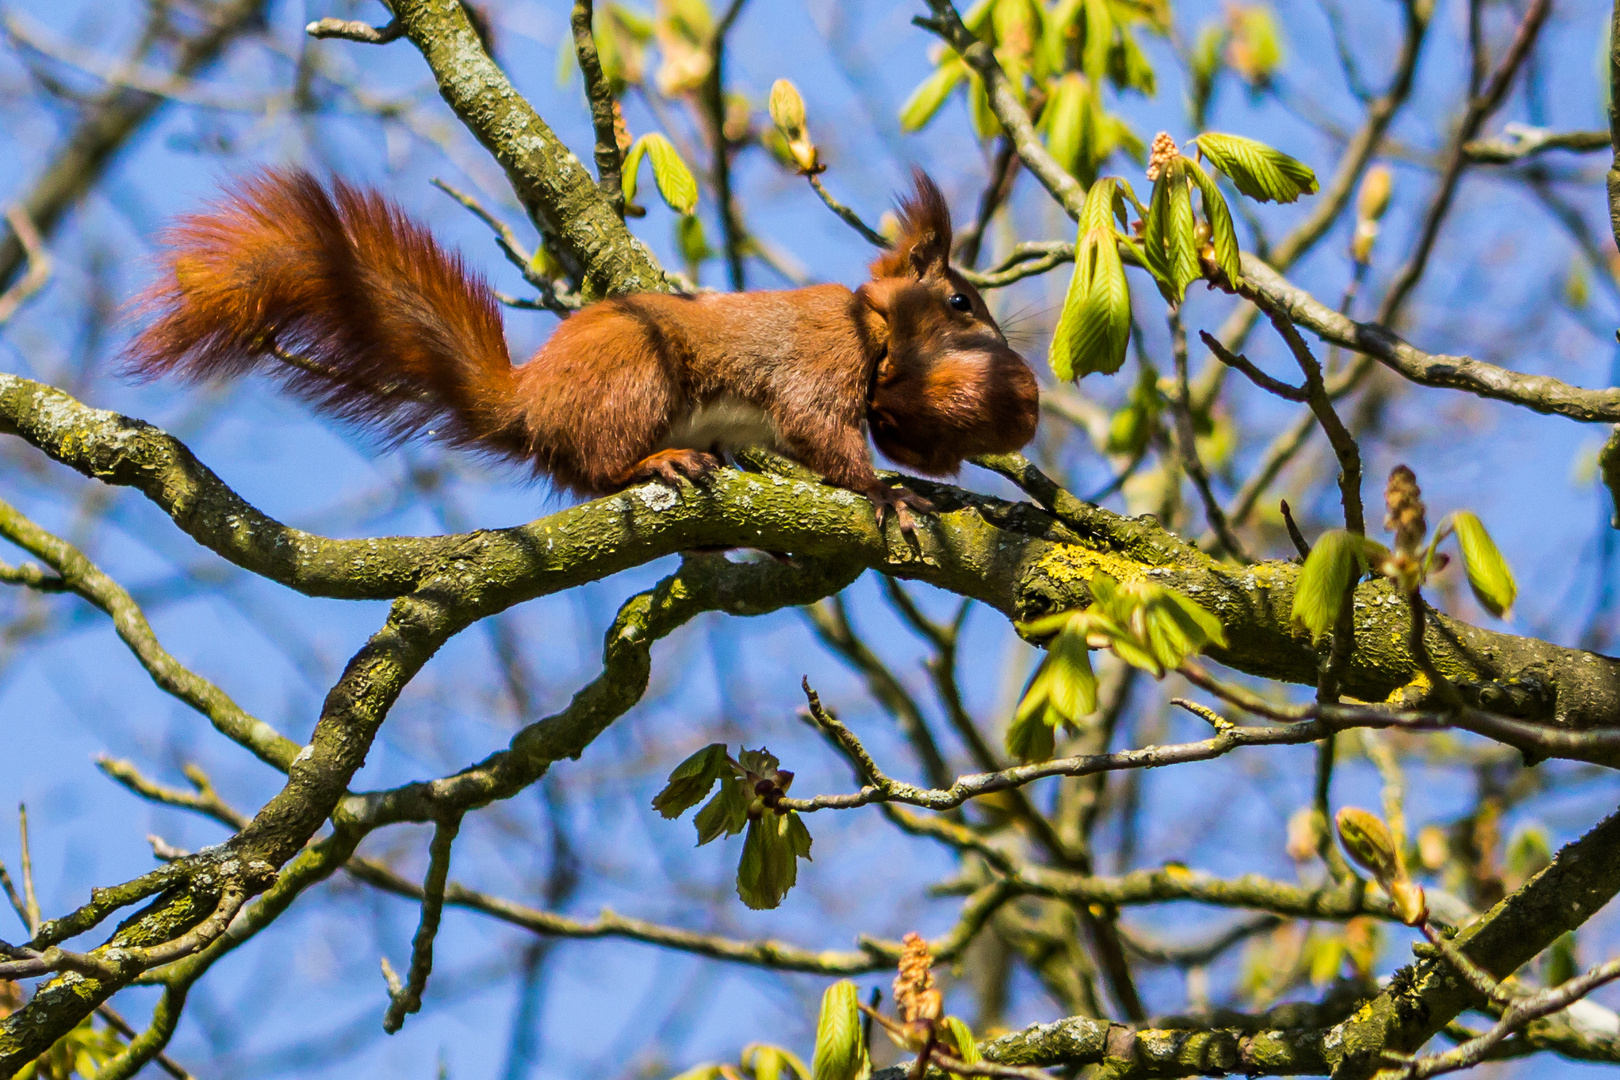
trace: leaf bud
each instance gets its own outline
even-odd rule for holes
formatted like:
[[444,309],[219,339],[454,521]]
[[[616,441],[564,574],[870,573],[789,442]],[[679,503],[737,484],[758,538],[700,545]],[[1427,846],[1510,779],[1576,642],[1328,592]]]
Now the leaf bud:
[[786,79],[778,79],[772,85],[769,96],[769,112],[774,123],[791,142],[803,138],[806,119],[805,108],[801,94],[793,83]]
[[1372,874],[1387,890],[1389,884],[1401,876],[1399,860],[1392,835],[1383,821],[1371,812],[1356,807],[1343,807],[1336,816],[1337,831],[1346,850],[1353,860]]
[[1394,910],[1403,923],[1409,926],[1418,926],[1429,918],[1423,886],[1409,880],[1403,879],[1389,883],[1388,889]]
[[1386,165],[1375,165],[1370,168],[1364,176],[1357,193],[1356,212],[1358,221],[1377,222],[1384,216],[1390,203],[1392,188],[1392,172]]

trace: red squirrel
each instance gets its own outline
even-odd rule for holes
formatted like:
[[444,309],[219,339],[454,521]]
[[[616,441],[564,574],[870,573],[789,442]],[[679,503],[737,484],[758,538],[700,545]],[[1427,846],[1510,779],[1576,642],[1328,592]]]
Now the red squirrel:
[[335,180],[329,188],[306,171],[257,173],[205,212],[181,218],[164,236],[167,274],[138,304],[155,318],[130,347],[130,367],[140,375],[231,376],[267,365],[319,409],[402,439],[426,432],[450,444],[526,461],[562,488],[586,495],[603,495],[646,480],[702,479],[728,449],[762,445],[786,454],[836,485],[869,497],[882,523],[891,510],[909,534],[909,509],[930,512],[928,500],[876,477],[862,427],[893,462],[930,474],[952,474],[969,455],[1017,450],[1034,438],[1038,412],[1037,384],[1027,364],[1008,344],[977,291],[948,264],[952,227],[943,194],[921,170],[901,206],[899,239],[871,264],[872,280],[853,291],[837,283],[780,291],[679,295],[648,293],[597,301],[565,319],[526,365],[511,364],[495,295],[484,281],[384,196]]

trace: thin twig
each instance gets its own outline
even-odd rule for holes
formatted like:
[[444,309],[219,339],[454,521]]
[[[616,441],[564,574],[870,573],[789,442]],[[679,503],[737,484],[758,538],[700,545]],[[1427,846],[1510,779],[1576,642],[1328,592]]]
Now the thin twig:
[[598,189],[622,217],[624,200],[621,177],[622,159],[617,137],[616,104],[611,86],[603,71],[593,33],[593,0],[575,0],[571,16],[571,26],[577,60],[582,73],[591,110],[595,139],[594,151],[598,174]]
[[[424,880],[419,922],[413,942],[412,958],[406,986],[396,987],[397,978],[389,978],[389,1005],[383,1022],[384,1030],[392,1035],[400,1030],[406,1016],[420,1011],[424,989],[433,966],[433,949],[443,910],[453,843],[460,827],[461,817],[456,815],[437,822],[429,850],[429,866]],[[385,978],[392,974],[384,957]]]
[[1210,527],[1217,537],[1220,548],[1237,561],[1247,563],[1253,561],[1233,531],[1224,510],[1213,492],[1209,475],[1198,453],[1191,405],[1186,335],[1178,308],[1173,305],[1168,315],[1176,377],[1176,394],[1172,401],[1175,441],[1182,467],[1200,495]]
[[1311,550],[1311,546],[1295,520],[1287,500],[1279,500],[1279,510],[1289,536],[1301,559],[1308,558]]
[[806,175],[810,185],[829,209],[871,244],[885,250],[892,246],[891,242],[880,233],[870,228],[854,210],[834,199],[814,171]]
[[[98,1005],[96,1011],[111,1028],[127,1040],[135,1039],[138,1031],[108,1004]],[[159,1067],[176,1080],[192,1080],[192,1075],[165,1053],[160,1052],[154,1055]]]
[[1321,367],[1288,316],[1274,312],[1267,312],[1272,322],[1291,350],[1305,377],[1305,394],[1313,412],[1328,438],[1340,465],[1339,483],[1346,528],[1356,534],[1365,534],[1364,513],[1360,490],[1361,478],[1361,459],[1358,445],[1337,414],[1323,381]]
[[23,897],[26,911],[27,927],[31,936],[36,933],[42,921],[42,917],[34,882],[28,820],[25,804],[19,802],[18,811],[20,850],[20,869],[22,877]]
[[476,198],[453,187],[440,179],[434,178],[431,182],[485,223],[495,234],[497,244],[508,261],[518,268],[526,281],[540,293],[539,304],[546,309],[565,316],[583,306],[583,299],[561,282],[546,278],[534,268],[534,255],[526,249],[507,225],[482,206]]
[[1305,402],[1308,396],[1305,388],[1295,386],[1272,377],[1259,369],[1245,357],[1231,352],[1216,338],[1205,330],[1198,332],[1201,340],[1220,361],[1244,374],[1252,382],[1267,392],[1290,401]]
[[0,296],[0,326],[6,324],[27,301],[45,286],[53,273],[53,264],[40,233],[24,209],[19,204],[6,209],[5,216],[27,257],[27,270],[23,277]]
[[725,65],[727,37],[747,0],[732,0],[715,26],[710,41],[710,68],[699,93],[712,134],[712,176],[719,206],[723,245],[731,288],[742,291],[746,285],[743,256],[748,243],[747,231],[737,208],[731,173],[732,142],[726,135]]
[[404,26],[396,19],[379,28],[358,20],[345,20],[328,17],[307,24],[305,31],[309,36],[319,39],[339,39],[371,44],[386,44],[401,38],[404,33]]

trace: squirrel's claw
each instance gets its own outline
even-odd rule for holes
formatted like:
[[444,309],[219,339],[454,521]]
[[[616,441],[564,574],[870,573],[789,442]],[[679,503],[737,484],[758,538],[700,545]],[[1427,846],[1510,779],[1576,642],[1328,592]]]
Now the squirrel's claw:
[[677,490],[683,478],[695,484],[701,482],[715,469],[721,467],[722,461],[714,454],[689,448],[660,450],[638,462],[629,476],[628,485],[649,481],[657,481]]
[[867,494],[873,504],[878,528],[880,532],[884,529],[889,513],[894,515],[904,536],[909,540],[915,539],[915,520],[910,512],[914,510],[922,514],[934,513],[935,508],[932,502],[902,486],[879,485]]

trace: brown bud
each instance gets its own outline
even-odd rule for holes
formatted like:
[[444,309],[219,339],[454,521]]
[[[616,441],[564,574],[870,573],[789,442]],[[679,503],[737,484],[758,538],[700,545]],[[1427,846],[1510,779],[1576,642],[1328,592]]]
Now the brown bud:
[[1427,534],[1426,511],[1414,473],[1405,464],[1392,468],[1386,488],[1386,528],[1395,534],[1395,546],[1398,551],[1409,554],[1417,552]]
[[898,974],[893,984],[895,1005],[903,1020],[908,1022],[935,1020],[942,1014],[942,997],[934,985],[931,970],[933,962],[928,943],[919,935],[912,931],[902,939],[902,951],[898,964]]

